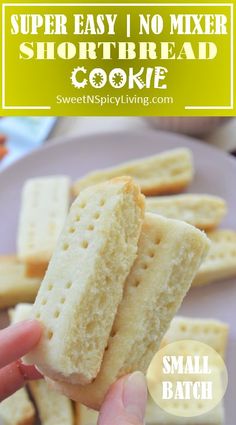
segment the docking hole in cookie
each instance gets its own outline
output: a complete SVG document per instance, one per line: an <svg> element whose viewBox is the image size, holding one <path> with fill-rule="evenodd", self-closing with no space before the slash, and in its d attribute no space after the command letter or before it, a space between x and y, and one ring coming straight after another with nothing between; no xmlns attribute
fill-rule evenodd
<svg viewBox="0 0 236 425"><path fill-rule="evenodd" d="M175 168L171 170L171 175L174 176L181 174L182 174L182 169L176 168Z"/></svg>
<svg viewBox="0 0 236 425"><path fill-rule="evenodd" d="M99 212L95 212L94 216L93 216L95 220L96 218L96 220L100 218L100 213Z"/></svg>
<svg viewBox="0 0 236 425"><path fill-rule="evenodd" d="M53 333L50 329L47 334L48 339L51 340L53 336Z"/></svg>
<svg viewBox="0 0 236 425"><path fill-rule="evenodd" d="M99 203L99 204L101 207L105 205L105 200L103 199L101 199Z"/></svg>
<svg viewBox="0 0 236 425"><path fill-rule="evenodd" d="M87 324L86 327L86 331L90 333L91 332L93 331L96 325L96 321L94 320L93 320Z"/></svg>
<svg viewBox="0 0 236 425"><path fill-rule="evenodd" d="M69 246L69 244L68 243L64 243L63 246L63 250L66 251L68 250Z"/></svg>
<svg viewBox="0 0 236 425"><path fill-rule="evenodd" d="M68 233L74 233L76 229L74 227L70 227L68 231L70 232Z"/></svg>
<svg viewBox="0 0 236 425"><path fill-rule="evenodd" d="M87 240L83 240L85 241L82 241L81 246L82 248L87 249L89 244Z"/></svg>
<svg viewBox="0 0 236 425"><path fill-rule="evenodd" d="M187 330L187 329L186 325L182 324L184 325L181 325L180 329L182 330L180 331L186 332Z"/></svg>
<svg viewBox="0 0 236 425"><path fill-rule="evenodd" d="M161 240L158 236L156 237L155 237L154 241L154 245L159 245L161 241Z"/></svg>
<svg viewBox="0 0 236 425"><path fill-rule="evenodd" d="M136 287L138 287L140 285L141 281L140 279L135 279L137 280L134 280L133 286Z"/></svg>
<svg viewBox="0 0 236 425"><path fill-rule="evenodd" d="M99 295L98 306L99 308L103 306L107 298L106 295L106 293L102 293Z"/></svg>

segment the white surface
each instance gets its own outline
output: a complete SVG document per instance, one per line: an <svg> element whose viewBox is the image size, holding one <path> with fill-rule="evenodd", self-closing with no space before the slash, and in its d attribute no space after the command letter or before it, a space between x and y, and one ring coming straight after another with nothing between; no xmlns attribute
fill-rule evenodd
<svg viewBox="0 0 236 425"><path fill-rule="evenodd" d="M229 205L229 212L222 226L236 229L236 220L235 216L236 204L235 190L236 172L236 160L224 153L204 143L197 142L189 138L168 133L154 132L143 132L140 128L137 132L125 133L103 134L65 140L65 143L49 144L45 148L31 154L0 173L0 221L3 225L1 226L0 253L10 253L15 252L15 244L20 204L20 196L23 183L28 177L61 173L67 173L74 179L95 168L112 165L131 158L145 156L171 148L183 146L189 147L193 150L196 171L194 180L189 189L192 192L206 192L224 197ZM236 347L236 330L235 326L236 316L235 302L236 298L236 279L229 281L216 283L205 287L192 289L187 296L181 309L181 314L198 317L218 318L227 322L231 325L227 364L229 372L229 386L226 397L226 420L225 425L235 425L235 415L234 400L236 392L236 365L235 361Z"/></svg>

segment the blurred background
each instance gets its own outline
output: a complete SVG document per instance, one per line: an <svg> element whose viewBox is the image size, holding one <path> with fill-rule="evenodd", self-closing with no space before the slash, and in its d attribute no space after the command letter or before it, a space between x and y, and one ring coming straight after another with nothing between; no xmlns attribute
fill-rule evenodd
<svg viewBox="0 0 236 425"><path fill-rule="evenodd" d="M136 117L8 117L0 119L0 170L11 162L33 149L38 147L44 143L55 142L61 138L63 139L68 137L99 133L107 131L126 130L152 129L170 131L190 135L200 139L204 142L209 143L231 153L236 154L236 118L210 117L185 117L181 118L175 117L150 117L146 118Z"/></svg>

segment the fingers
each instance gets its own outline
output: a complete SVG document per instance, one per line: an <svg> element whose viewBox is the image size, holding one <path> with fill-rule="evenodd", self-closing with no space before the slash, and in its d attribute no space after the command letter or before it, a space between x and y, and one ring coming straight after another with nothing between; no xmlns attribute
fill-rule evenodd
<svg viewBox="0 0 236 425"><path fill-rule="evenodd" d="M98 425L143 425L144 421L146 403L147 399L147 389L144 375L140 372L136 372L123 378L122 378L112 385L107 395L100 412L98 423Z"/></svg>
<svg viewBox="0 0 236 425"><path fill-rule="evenodd" d="M9 327L0 331L0 368L2 368L0 371L0 400L2 400L22 387L27 379L36 379L41 378L41 374L32 366L23 365L18 359L29 351L38 343L41 336L42 329L40 324L36 320L26 321Z"/></svg>
<svg viewBox="0 0 236 425"><path fill-rule="evenodd" d="M27 381L29 380L33 380L42 379L43 377L43 375L38 371L34 365L26 365L20 362L19 360L18 365L19 369L20 368L21 373Z"/></svg>
<svg viewBox="0 0 236 425"><path fill-rule="evenodd" d="M0 370L0 401L7 397L22 387L28 379L32 380L42 378L42 375L32 366L26 366L18 361L6 366Z"/></svg>
<svg viewBox="0 0 236 425"><path fill-rule="evenodd" d="M31 320L18 323L0 331L0 368L1 368L11 363L20 358L28 352L38 343L41 336L42 329L40 324L35 320Z"/></svg>

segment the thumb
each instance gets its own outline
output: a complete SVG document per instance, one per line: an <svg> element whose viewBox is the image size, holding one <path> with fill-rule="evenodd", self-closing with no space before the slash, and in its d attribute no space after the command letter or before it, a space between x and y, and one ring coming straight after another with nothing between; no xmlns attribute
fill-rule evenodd
<svg viewBox="0 0 236 425"><path fill-rule="evenodd" d="M98 425L143 425L144 423L145 410L147 398L147 389L144 375L140 372L134 372L133 374L125 376L112 385L108 392L100 412L98 421Z"/></svg>

